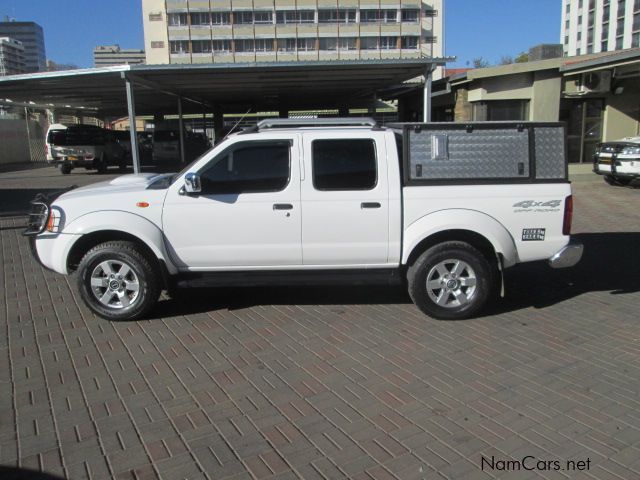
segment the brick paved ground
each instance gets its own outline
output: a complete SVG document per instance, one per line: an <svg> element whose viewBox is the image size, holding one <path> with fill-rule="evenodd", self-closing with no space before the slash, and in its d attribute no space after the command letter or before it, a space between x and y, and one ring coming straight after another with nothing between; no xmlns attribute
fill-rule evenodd
<svg viewBox="0 0 640 480"><path fill-rule="evenodd" d="M577 175L575 229L588 249L582 264L572 270L552 271L543 265L526 265L509 272L508 298L482 318L460 322L439 322L422 316L400 289L288 289L206 290L186 301L163 300L153 319L134 323L109 323L90 314L68 279L45 271L31 259L26 242L20 235L21 218L0 218L1 291L0 329L0 464L41 470L67 478L311 478L541 478L627 479L640 478L640 326L637 313L640 300L640 212L637 207L640 189L610 187L593 175ZM505 472L480 469L482 456L505 460L531 455L544 460L590 460L588 472ZM0 188L38 188L50 170L32 171L22 182L0 173ZM68 177L76 183L99 179L80 174Z"/></svg>

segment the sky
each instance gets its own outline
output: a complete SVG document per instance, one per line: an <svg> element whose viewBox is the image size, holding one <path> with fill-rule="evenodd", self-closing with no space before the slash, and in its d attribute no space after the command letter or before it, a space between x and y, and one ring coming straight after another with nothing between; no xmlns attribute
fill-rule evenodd
<svg viewBox="0 0 640 480"><path fill-rule="evenodd" d="M449 68L466 67L474 58L481 57L494 64L499 62L502 56L514 56L539 43L558 43L560 39L561 11L561 0L445 0L446 55L458 57L456 61L448 64ZM92 50L97 45L119 44L123 48L144 48L141 6L141 0L0 0L0 20L7 15L19 21L35 21L44 28L47 58L59 63L71 63L81 67L91 67L93 63Z"/></svg>

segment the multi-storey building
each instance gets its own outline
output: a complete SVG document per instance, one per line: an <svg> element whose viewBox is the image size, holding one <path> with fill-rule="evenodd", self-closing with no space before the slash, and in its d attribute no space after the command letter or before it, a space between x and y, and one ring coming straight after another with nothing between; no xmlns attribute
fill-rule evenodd
<svg viewBox="0 0 640 480"><path fill-rule="evenodd" d="M94 64L95 67L103 67L119 65L126 65L145 64L145 51L138 49L121 49L119 45L109 45L107 46L98 46L93 50Z"/></svg>
<svg viewBox="0 0 640 480"><path fill-rule="evenodd" d="M564 46L564 56L571 56L640 47L640 0L563 0L563 14L561 40Z"/></svg>
<svg viewBox="0 0 640 480"><path fill-rule="evenodd" d="M7 37L0 37L0 76L11 75L25 73L25 65L24 48L20 41Z"/></svg>
<svg viewBox="0 0 640 480"><path fill-rule="evenodd" d="M332 60L427 57L441 57L443 53L443 0L284 0L143 0L143 11L146 58L148 64L187 63L217 63L277 61Z"/></svg>
<svg viewBox="0 0 640 480"><path fill-rule="evenodd" d="M0 22L0 37L9 37L21 42L24 47L24 52L26 68L27 73L42 71L46 71L46 56L43 30L41 26L34 22L24 22L10 21L7 17L4 22Z"/></svg>

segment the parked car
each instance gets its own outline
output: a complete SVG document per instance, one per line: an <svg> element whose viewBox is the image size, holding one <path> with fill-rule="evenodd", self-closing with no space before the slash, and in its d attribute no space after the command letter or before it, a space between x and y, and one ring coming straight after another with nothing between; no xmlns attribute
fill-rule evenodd
<svg viewBox="0 0 640 480"><path fill-rule="evenodd" d="M153 133L152 154L153 162L155 165L180 164L180 139L179 130L158 130ZM208 150L211 146L207 138L203 135L185 131L184 135L185 155L185 161L189 162L198 157Z"/></svg>
<svg viewBox="0 0 640 480"><path fill-rule="evenodd" d="M627 185L640 176L640 136L636 137L628 137L617 141L601 143L597 147L594 156L594 166L593 170L596 174L603 175L606 182L613 185Z"/></svg>
<svg viewBox="0 0 640 480"><path fill-rule="evenodd" d="M259 284L406 282L410 297L423 312L438 319L458 319L476 316L502 286L502 271L520 262L546 260L555 268L574 266L582 256L582 245L570 242L572 210L571 186L567 178L564 129L561 125L525 123L399 124L384 129L368 118L314 121L263 120L255 129L232 135L178 174L132 174L49 197L39 196L34 202L28 231L35 256L44 266L62 274L76 273L82 298L93 312L110 320L140 319L155 305L161 290L196 284L237 286Z"/></svg>
<svg viewBox="0 0 640 480"><path fill-rule="evenodd" d="M126 153L122 146L118 144L113 133L96 126L88 125L72 125L52 124L47 131L46 144L47 161L58 167L63 174L69 174L74 168L83 167L87 169L95 169L102 173L110 166L117 166L123 171L126 167Z"/></svg>

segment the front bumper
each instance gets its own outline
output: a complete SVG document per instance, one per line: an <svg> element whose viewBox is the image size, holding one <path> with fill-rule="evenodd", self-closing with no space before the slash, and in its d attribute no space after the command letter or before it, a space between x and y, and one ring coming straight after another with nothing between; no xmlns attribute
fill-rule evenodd
<svg viewBox="0 0 640 480"><path fill-rule="evenodd" d="M556 269L572 267L578 263L582 257L584 248L582 244L578 243L570 243L564 247L547 260L551 267Z"/></svg>

